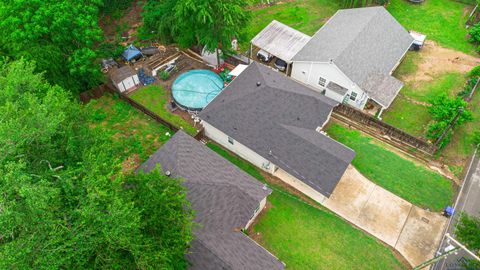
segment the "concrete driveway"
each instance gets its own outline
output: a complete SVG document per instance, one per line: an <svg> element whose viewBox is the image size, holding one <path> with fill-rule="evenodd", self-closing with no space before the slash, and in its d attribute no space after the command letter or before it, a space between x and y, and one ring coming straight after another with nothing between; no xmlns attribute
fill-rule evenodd
<svg viewBox="0 0 480 270"><path fill-rule="evenodd" d="M411 265L415 266L433 257L436 249L441 239L443 229L446 223L447 219L437 213L429 212L411 204L403 199L371 182L357 171L353 166L349 166L330 198L325 201L323 205L355 225L393 247L402 254Z"/></svg>

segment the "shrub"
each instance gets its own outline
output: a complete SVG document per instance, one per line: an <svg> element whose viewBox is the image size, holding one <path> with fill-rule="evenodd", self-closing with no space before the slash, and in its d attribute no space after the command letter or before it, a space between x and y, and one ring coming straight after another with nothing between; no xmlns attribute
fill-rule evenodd
<svg viewBox="0 0 480 270"><path fill-rule="evenodd" d="M436 97L430 102L432 106L429 107L428 110L432 117L433 121L428 127L427 134L427 138L437 141L441 137L445 130L461 110L462 110L461 114L446 135L438 145L440 150L448 143L450 139L453 134L453 128L473 119L471 112L466 109L467 103L463 99L459 97L453 98L448 97L445 93Z"/></svg>
<svg viewBox="0 0 480 270"><path fill-rule="evenodd" d="M162 79L164 81L168 80L169 76L170 78L170 73L166 72L168 71L162 70L164 71L160 72L159 76L161 80Z"/></svg>
<svg viewBox="0 0 480 270"><path fill-rule="evenodd" d="M458 97L465 98L470 95L470 94L478 80L478 77L475 76L475 77L470 78L467 82L462 91L457 94Z"/></svg>

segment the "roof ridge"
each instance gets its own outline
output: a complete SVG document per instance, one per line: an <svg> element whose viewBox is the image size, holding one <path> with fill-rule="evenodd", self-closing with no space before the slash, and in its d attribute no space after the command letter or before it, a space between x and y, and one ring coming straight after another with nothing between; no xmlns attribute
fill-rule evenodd
<svg viewBox="0 0 480 270"><path fill-rule="evenodd" d="M344 52L349 48L356 42L354 42L360 35L360 34L364 33L364 32L369 24L379 13L379 11L377 11L374 16L372 16L366 20L366 21L358 32L351 40L352 41L348 43L348 45L338 52L337 56L343 55L343 51ZM348 10L353 10L357 8L350 8L352 9L347 9L339 10L339 12L344 12ZM370 7L364 7L366 8L361 8L363 9L374 8ZM333 62L336 66L335 60L336 59L332 59ZM377 10L381 10L379 7ZM320 29L324 27L322 25L322 27ZM336 12L335 16L337 14ZM344 72L343 69L342 72Z"/></svg>

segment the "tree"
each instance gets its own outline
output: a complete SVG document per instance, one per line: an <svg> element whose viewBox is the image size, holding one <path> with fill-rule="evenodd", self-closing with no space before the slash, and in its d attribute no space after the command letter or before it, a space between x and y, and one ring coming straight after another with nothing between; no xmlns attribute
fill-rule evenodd
<svg viewBox="0 0 480 270"><path fill-rule="evenodd" d="M452 136L454 128L468 121L472 121L472 116L471 112L467 110L467 104L461 97L451 98L444 94L442 94L431 100L431 106L427 109L432 117L433 121L428 127L427 136L430 139L436 140L440 138L450 124L453 124L439 146L440 149L446 145ZM456 121L453 120L457 117Z"/></svg>
<svg viewBox="0 0 480 270"><path fill-rule="evenodd" d="M186 269L184 255L191 240L192 212L185 195L185 190L179 180L166 177L157 170L148 174L124 174L121 169L123 144L116 144L100 130L90 127L88 120L93 115L71 99L71 94L60 87L51 85L45 81L42 74L34 74L35 66L31 63L21 60L8 63L0 63L0 148L0 212L0 269L90 269L94 268L113 269Z"/></svg>
<svg viewBox="0 0 480 270"><path fill-rule="evenodd" d="M476 254L480 254L480 218L469 215L465 213L461 213L458 223L455 230L455 234L459 241L465 245L468 249L476 253ZM470 260L465 265L466 269L480 269L480 262L474 260Z"/></svg>
<svg viewBox="0 0 480 270"><path fill-rule="evenodd" d="M103 4L103 0L72 1L68 0L5 0L0 2L0 30L2 34L0 38L0 49L13 59L25 58L36 62L38 71L46 71L45 76L51 83L57 84L76 93L97 85L101 77L99 65L96 61L98 54L94 47L103 40L103 31L98 27L99 9Z"/></svg>
<svg viewBox="0 0 480 270"><path fill-rule="evenodd" d="M217 47L228 53L231 51L231 42L233 38L243 36L243 31L249 22L250 14L246 8L249 2L248 0L174 0L156 1L152 0L147 2L143 13L144 25L143 34L153 33L163 40L176 42L182 47L189 47L193 45L200 45L205 46L208 51L212 52L217 51L217 60L219 60Z"/></svg>

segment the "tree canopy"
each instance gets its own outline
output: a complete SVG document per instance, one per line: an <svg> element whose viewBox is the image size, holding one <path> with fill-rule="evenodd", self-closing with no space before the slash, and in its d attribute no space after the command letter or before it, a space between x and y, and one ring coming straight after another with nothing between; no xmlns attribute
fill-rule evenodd
<svg viewBox="0 0 480 270"><path fill-rule="evenodd" d="M103 4L103 0L72 1L68 0L5 0L0 2L0 50L10 57L17 59L23 58L35 61L39 71L45 71L45 77L51 82L77 93L97 85L101 77L97 60L98 56L95 46L103 40L103 31L98 27L99 9Z"/></svg>
<svg viewBox="0 0 480 270"><path fill-rule="evenodd" d="M144 37L157 38L167 42L175 42L184 47L189 47L193 45L199 45L206 46L207 50L212 52L217 48L221 48L225 51L231 51L231 39L241 37L246 26L250 19L250 15L246 8L249 3L249 0L165 0L161 1L151 0L145 4L143 15L144 25L142 32Z"/></svg>
<svg viewBox="0 0 480 270"><path fill-rule="evenodd" d="M90 112L71 99L71 94L58 86L52 86L44 80L43 75L34 72L35 66L29 62L20 60L7 63L0 63L0 141L0 228L0 269L90 269L94 268L115 269L183 269L187 266L184 256L191 240L192 212L186 197L184 188L179 180L166 177L157 170L149 174L122 173L121 167L123 146L115 144L99 130L88 125Z"/></svg>

